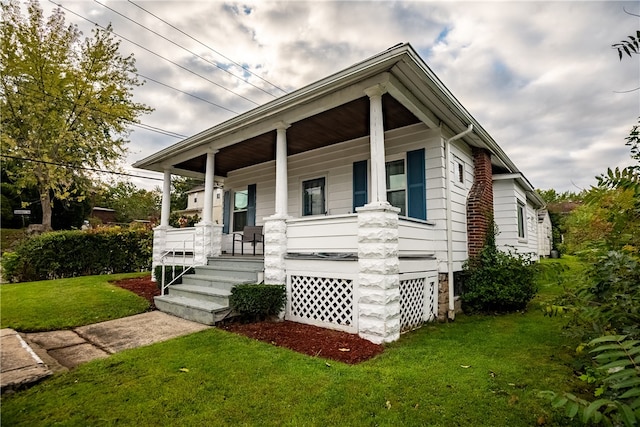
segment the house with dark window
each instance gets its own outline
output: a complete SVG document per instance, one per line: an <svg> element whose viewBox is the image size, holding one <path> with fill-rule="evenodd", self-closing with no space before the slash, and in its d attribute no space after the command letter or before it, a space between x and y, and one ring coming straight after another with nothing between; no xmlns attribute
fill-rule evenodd
<svg viewBox="0 0 640 427"><path fill-rule="evenodd" d="M464 261L480 252L493 221L499 226L498 245L537 254L537 212L544 204L512 160L441 82L409 44L402 44L183 140L136 163L136 167L165 173L161 225L154 230L154 265L168 265L185 259L196 272L184 277L181 285L170 285L155 302L160 309L211 324L228 314L228 292L234 284L251 281L287 285L286 319L352 332L377 343L395 341L402 332L436 319L453 318L458 308L459 276ZM202 220L191 231L168 227L170 178L173 174L204 178L205 182ZM222 225L213 220L214 181L224 180Z"/></svg>

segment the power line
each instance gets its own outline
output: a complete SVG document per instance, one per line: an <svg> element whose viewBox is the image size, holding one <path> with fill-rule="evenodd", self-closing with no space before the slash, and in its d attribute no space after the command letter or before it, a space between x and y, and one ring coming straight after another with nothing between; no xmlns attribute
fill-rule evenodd
<svg viewBox="0 0 640 427"><path fill-rule="evenodd" d="M88 110L97 112L114 118L121 119L128 123L128 125L134 126L142 129L178 139L183 139L188 137L188 136L176 132L170 131L157 127L143 123L137 123L120 116L106 112L85 105L81 107ZM63 99L45 92L40 92L24 87L20 88L36 95L43 95L50 98L53 98L53 100L63 100ZM46 101L45 99L39 97L39 100Z"/></svg>
<svg viewBox="0 0 640 427"><path fill-rule="evenodd" d="M116 14L139 26L163 39L176 46L196 57L206 62L224 72L238 79L271 96L274 97L276 96L262 88L246 80L215 63L207 59L193 51L183 46L172 40L153 30L133 19L102 3L97 0L92 0L96 3L102 6Z"/></svg>
<svg viewBox="0 0 640 427"><path fill-rule="evenodd" d="M141 74L136 72L133 73L144 79L151 81L155 83L166 87L173 90L184 94L212 105L230 112L235 114L239 114L239 112L230 109L210 101L206 99L196 95L187 92L147 76Z"/></svg>
<svg viewBox="0 0 640 427"><path fill-rule="evenodd" d="M286 94L288 92L275 84L265 79L259 75L254 73L246 66L244 66L236 62L219 52L175 26L163 19L146 9L132 1L129 0L127 1L140 9L164 23L177 31L193 40L201 45L234 64L235 65L240 67L254 76L265 82Z"/></svg>
<svg viewBox="0 0 640 427"><path fill-rule="evenodd" d="M59 166L71 169L83 170L101 173L132 177L146 179L163 181L164 178L148 177L120 172L110 171L95 168L91 168L80 166L47 161L34 159L25 158L3 154L0 154L0 158L1 157L24 161L46 164L50 165Z"/></svg>
<svg viewBox="0 0 640 427"><path fill-rule="evenodd" d="M120 34L89 19L65 7L58 3L56 3L52 0L48 1L66 11L96 26L112 33L122 39L176 66L188 72L209 82L214 85L239 97L255 105L259 105L258 103L232 90L227 88L220 84L198 73L149 49L140 44L125 37Z"/></svg>

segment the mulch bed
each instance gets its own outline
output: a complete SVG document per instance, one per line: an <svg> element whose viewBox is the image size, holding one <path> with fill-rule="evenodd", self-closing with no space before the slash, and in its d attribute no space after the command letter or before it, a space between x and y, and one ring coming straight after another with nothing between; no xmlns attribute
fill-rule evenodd
<svg viewBox="0 0 640 427"><path fill-rule="evenodd" d="M285 347L297 352L311 356L330 359L350 364L360 363L382 353L383 347L361 338L357 335L289 321L275 322L261 322L245 324L231 321L218 326L222 329L281 347ZM151 276L115 281L115 285L133 292L149 301L151 305L150 311L156 309L153 298L160 294L156 282L151 281Z"/></svg>
<svg viewBox="0 0 640 427"><path fill-rule="evenodd" d="M153 282L150 275L137 278L125 279L112 282L115 285L133 292L149 301L150 305L149 311L156 310L156 307L154 301L154 296L160 295L160 291L156 282Z"/></svg>

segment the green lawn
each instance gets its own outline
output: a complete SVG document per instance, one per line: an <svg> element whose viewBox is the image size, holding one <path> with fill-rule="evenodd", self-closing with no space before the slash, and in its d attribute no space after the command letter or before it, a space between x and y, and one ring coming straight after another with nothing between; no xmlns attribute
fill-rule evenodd
<svg viewBox="0 0 640 427"><path fill-rule="evenodd" d="M125 274L80 277L65 279L0 285L0 327L14 329L20 331L43 331L70 328L132 315L146 311L149 306L148 301L130 292L109 283L109 281L130 277L135 277L149 273L129 273Z"/></svg>
<svg viewBox="0 0 640 427"><path fill-rule="evenodd" d="M44 425L197 425L374 426L426 425L432 426L532 426L543 420L546 425L566 425L565 419L552 410L548 401L538 396L540 390L564 391L574 388L572 370L568 363L573 347L560 333L562 325L559 320L543 317L540 303L556 290L549 284L527 312L501 316L458 316L454 323L428 325L387 346L383 354L367 362L353 366L306 356L219 330L213 329L146 347L122 352L105 359L87 363L68 373L58 375L28 390L2 398L2 424L31 426Z"/></svg>

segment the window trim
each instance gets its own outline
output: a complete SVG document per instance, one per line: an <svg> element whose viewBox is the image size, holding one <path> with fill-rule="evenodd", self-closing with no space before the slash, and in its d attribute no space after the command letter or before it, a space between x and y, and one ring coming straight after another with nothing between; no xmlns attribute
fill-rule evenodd
<svg viewBox="0 0 640 427"><path fill-rule="evenodd" d="M459 157L454 154L452 156L452 167L453 183L458 186L466 188L466 165L464 161Z"/></svg>
<svg viewBox="0 0 640 427"><path fill-rule="evenodd" d="M244 227L241 229L236 229L236 225L235 216L236 213L245 212L246 215L245 220L245 224L249 223L248 222L249 195L248 187L245 187L244 189L232 191L232 197L230 197L233 201L231 212L231 220L232 224L231 228L232 232L242 232ZM236 210L235 198L237 193L245 192L247 196L247 204L246 208L242 209Z"/></svg>
<svg viewBox="0 0 640 427"><path fill-rule="evenodd" d="M300 201L300 217L309 217L327 215L329 210L328 205L328 174L321 174L305 177L301 177L300 180L299 193L301 198ZM304 190L305 192L304 183L311 181L318 180L320 179L324 180L323 197L323 212L318 214L305 214L305 205Z"/></svg>
<svg viewBox="0 0 640 427"><path fill-rule="evenodd" d="M517 209L516 213L517 217L517 228L518 240L521 242L527 242L527 230L528 226L526 222L527 221L526 210L526 204L519 199L517 199Z"/></svg>

